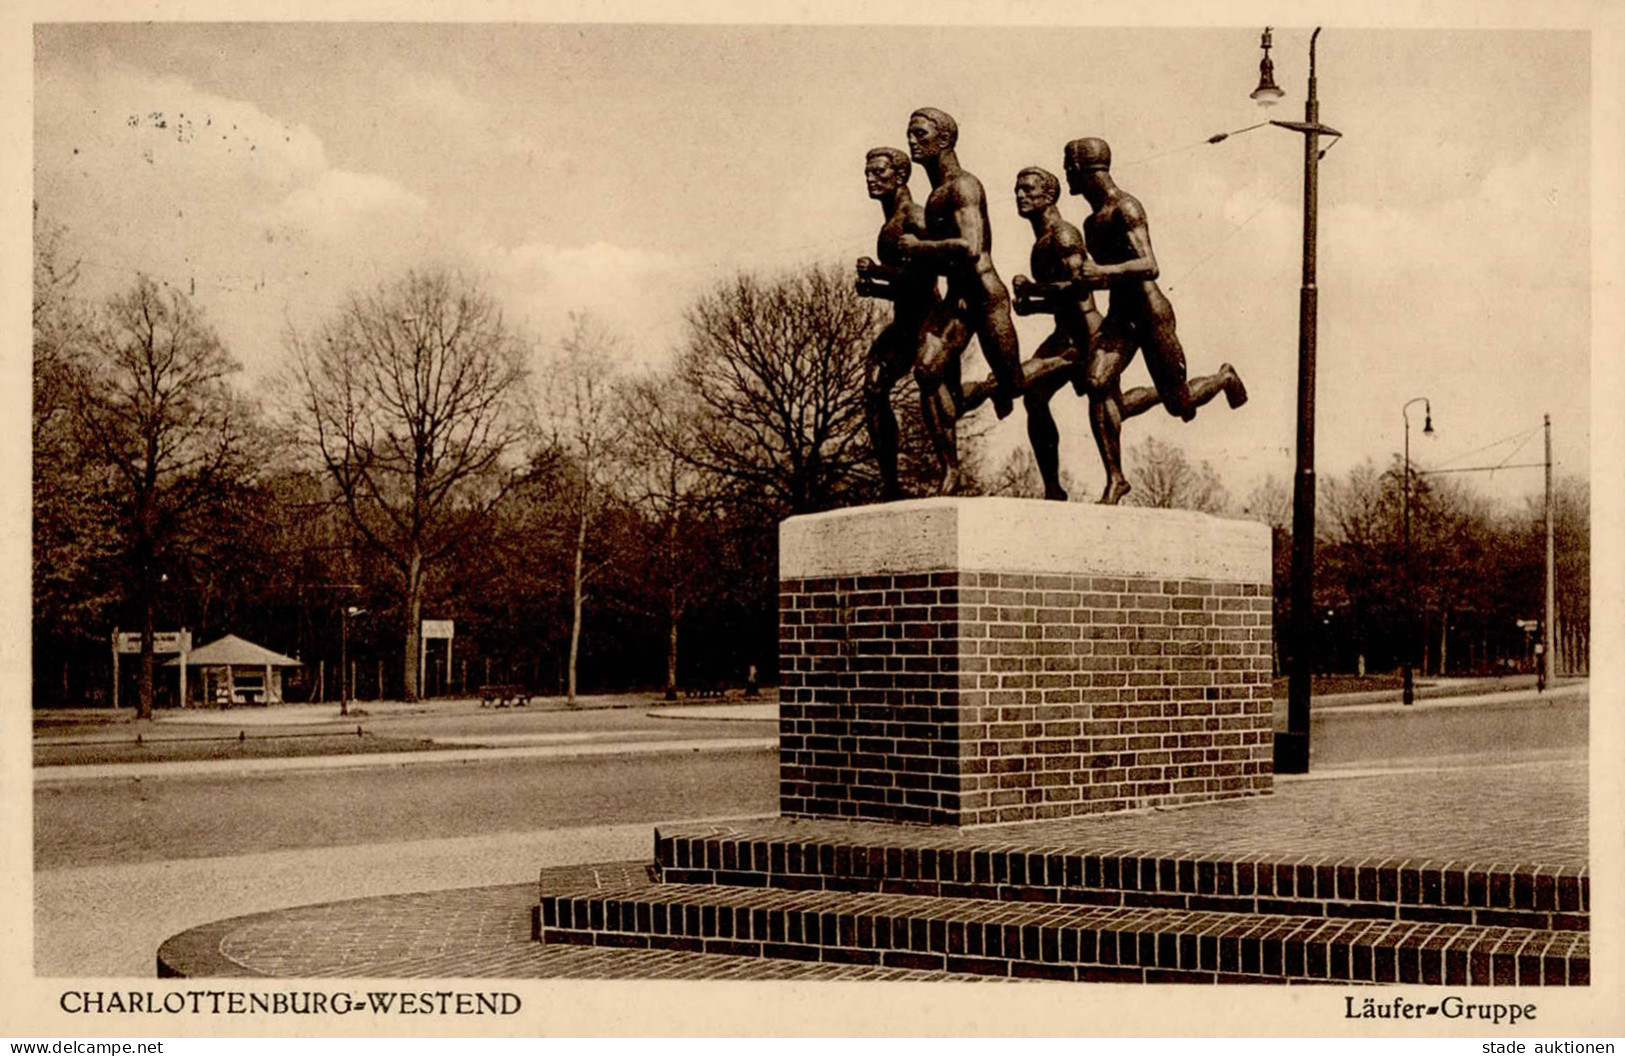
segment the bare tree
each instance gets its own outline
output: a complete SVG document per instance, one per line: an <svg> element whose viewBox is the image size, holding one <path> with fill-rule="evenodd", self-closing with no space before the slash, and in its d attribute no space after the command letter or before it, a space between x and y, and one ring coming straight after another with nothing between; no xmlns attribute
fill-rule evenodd
<svg viewBox="0 0 1625 1056"><path fill-rule="evenodd" d="M1210 513L1224 513L1229 507L1228 492L1210 463L1205 461L1193 467L1181 448L1150 437L1128 450L1128 475L1133 488L1127 500L1130 504L1149 507L1187 509Z"/></svg>
<svg viewBox="0 0 1625 1056"><path fill-rule="evenodd" d="M534 415L526 395L525 347L491 300L471 282L445 274L413 272L370 293L352 295L344 309L308 336L291 334L300 412L295 425L305 446L317 456L336 486L341 503L361 537L388 561L400 578L405 605L404 696L411 701L418 698L422 608L430 577L490 514L496 505L537 464L520 456L533 434Z"/></svg>
<svg viewBox="0 0 1625 1056"><path fill-rule="evenodd" d="M833 268L809 268L769 282L744 274L699 299L688 314L689 338L678 360L677 378L693 395L702 411L691 457L695 464L731 482L740 500L757 503L776 516L827 509L875 484L865 425L863 389L864 358L878 321L872 302L858 296L845 273Z"/></svg>
<svg viewBox="0 0 1625 1056"><path fill-rule="evenodd" d="M625 463L628 467L627 496L648 518L659 541L654 556L654 585L660 591L667 634L665 697L671 701L677 696L679 631L683 617L694 602L716 588L714 515L718 498L714 477L694 467L691 457L700 420L691 395L662 376L650 376L628 384L623 393Z"/></svg>
<svg viewBox="0 0 1625 1056"><path fill-rule="evenodd" d="M1554 482L1553 497L1555 579L1554 588L1557 607L1557 626L1554 631L1560 671L1568 674L1589 670L1590 568L1590 504L1589 483L1583 478L1565 475Z"/></svg>
<svg viewBox="0 0 1625 1056"><path fill-rule="evenodd" d="M610 497L612 482L621 467L617 463L618 433L625 420L616 412L618 360L621 352L618 339L601 323L587 315L571 313L571 334L564 340L546 375L544 401L555 443L568 457L574 477L569 496L573 534L571 544L571 624L567 671L567 702L576 703L578 665L586 584L608 564L604 559L588 563L589 532L597 515Z"/></svg>
<svg viewBox="0 0 1625 1056"><path fill-rule="evenodd" d="M87 356L89 312L80 307L75 291L80 266L66 255L66 229L42 219L35 207L32 326L32 620L36 702L51 694L65 700L84 687L83 664L74 661L79 650L105 631L108 612L118 600L118 576L111 574L119 562L121 532L114 490L104 466L84 445L75 421L75 398Z"/></svg>
<svg viewBox="0 0 1625 1056"><path fill-rule="evenodd" d="M1243 517L1266 524L1277 530L1290 532L1293 512L1293 499L1291 487L1288 483L1272 475L1267 475L1248 495L1240 512Z"/></svg>
<svg viewBox="0 0 1625 1056"><path fill-rule="evenodd" d="M1269 474L1248 495L1239 513L1241 517L1268 525L1271 533L1272 561L1272 582L1275 646L1274 660L1278 665L1282 631L1289 626L1291 586L1291 531L1293 511L1293 497L1290 483Z"/></svg>
<svg viewBox="0 0 1625 1056"><path fill-rule="evenodd" d="M1029 447L1021 446L1011 451L984 485L986 494L996 496L1036 499L1043 499L1044 487L1036 459ZM1068 490L1072 490L1068 479Z"/></svg>
<svg viewBox="0 0 1625 1056"><path fill-rule="evenodd" d="M61 426L72 414L73 372L83 358L88 319L86 313L78 308L72 292L79 280L80 262L68 259L65 249L66 231L62 226L41 219L35 206L34 219L33 292L32 302L33 398L32 437L35 450L66 437Z"/></svg>
<svg viewBox="0 0 1625 1056"><path fill-rule="evenodd" d="M227 382L239 368L191 301L177 290L164 290L142 275L131 290L108 301L89 328L85 355L72 372L73 414L84 450L107 469L121 509L125 549L141 626L139 716L150 719L153 699L155 594L168 548L207 511L210 501L231 478L248 472L242 461L247 414Z"/></svg>
<svg viewBox="0 0 1625 1056"><path fill-rule="evenodd" d="M1330 478L1322 485L1318 508L1326 515L1322 520L1324 534L1329 542L1346 544L1364 552L1368 558L1388 555L1398 544L1402 474L1397 467L1390 473L1381 472L1371 459L1351 468L1346 478ZM1421 487L1421 480L1413 480L1413 486Z"/></svg>

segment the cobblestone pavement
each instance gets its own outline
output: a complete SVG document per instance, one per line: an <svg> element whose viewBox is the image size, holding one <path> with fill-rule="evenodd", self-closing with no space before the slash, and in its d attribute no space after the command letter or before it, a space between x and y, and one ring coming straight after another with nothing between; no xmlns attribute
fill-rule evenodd
<svg viewBox="0 0 1625 1056"><path fill-rule="evenodd" d="M1105 848L1133 847L1146 852L1191 852L1245 856L1262 854L1355 856L1373 855L1450 860L1511 861L1530 865L1585 866L1588 861L1588 781L1584 758L1574 758L1458 769L1277 780L1274 795L1163 810L1113 813L962 831L905 827L892 830L873 824L780 819L776 829L850 838L853 832L890 832L892 839L907 843L997 842L1005 832L1020 842Z"/></svg>
<svg viewBox="0 0 1625 1056"><path fill-rule="evenodd" d="M1135 813L1006 828L1022 838L1051 839L1050 829L1065 825L1067 841L1234 854L1377 854L1576 866L1587 865L1587 772L1583 758L1432 772L1405 772L1278 782L1276 796L1161 812ZM210 924L175 937L166 947L197 974L408 977L467 976L526 978L940 978L936 973L772 962L665 951L633 951L543 946L532 941L530 911L538 893L534 883L383 897L284 910ZM940 841L943 831L895 829L893 833ZM638 869L643 862L581 867L585 871ZM982 829L969 838L988 840L996 830Z"/></svg>

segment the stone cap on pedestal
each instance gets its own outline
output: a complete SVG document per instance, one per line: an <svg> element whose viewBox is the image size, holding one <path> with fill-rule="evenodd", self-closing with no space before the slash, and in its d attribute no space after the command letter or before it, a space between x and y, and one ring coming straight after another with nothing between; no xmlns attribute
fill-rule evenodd
<svg viewBox="0 0 1625 1056"><path fill-rule="evenodd" d="M899 501L794 517L782 522L780 532L780 580L936 571L949 569L1084 573L1105 575L1224 580L1268 584L1272 578L1271 530L1262 523L1226 519L1192 511L1069 503L998 497L947 497Z"/></svg>

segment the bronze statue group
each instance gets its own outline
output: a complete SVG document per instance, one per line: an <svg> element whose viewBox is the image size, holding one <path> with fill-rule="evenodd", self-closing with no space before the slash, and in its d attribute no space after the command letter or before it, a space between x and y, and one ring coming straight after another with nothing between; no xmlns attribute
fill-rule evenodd
<svg viewBox="0 0 1625 1056"><path fill-rule="evenodd" d="M1158 270L1142 205L1112 180L1110 147L1098 137L1073 140L1064 150L1067 190L1086 199L1091 209L1081 231L1059 215L1060 180L1045 169L1030 167L1017 174L1016 209L1033 226L1032 277L1014 276L1014 300L995 269L986 196L979 180L960 166L955 150L958 132L954 118L939 110L924 107L910 115L907 152L884 146L868 152L865 169L868 195L881 203L886 218L877 240L878 261L865 257L857 261L858 293L893 301L894 317L871 346L865 381L867 423L888 499L900 497L897 470L898 426L890 404L892 387L912 368L919 388L925 426L943 468L939 494L955 494L962 486L955 423L982 402L991 401L999 418L1007 417L1019 396L1026 412L1029 437L1048 499L1065 501L1059 473L1059 434L1048 403L1068 383L1089 401L1089 421L1107 477L1100 503L1115 504L1131 490L1122 468L1121 423L1158 405L1186 421L1222 391L1232 409L1248 399L1242 380L1228 363L1211 375L1189 379L1171 305L1157 285ZM1032 358L1021 360L1011 309L1018 315L1051 314L1056 324ZM974 334L992 371L987 380L963 386L960 359ZM1121 390L1121 374L1140 349L1155 386ZM925 168L932 190L923 208L913 201L907 185L913 162ZM1110 300L1104 316L1095 305L1094 290L1106 290Z"/></svg>

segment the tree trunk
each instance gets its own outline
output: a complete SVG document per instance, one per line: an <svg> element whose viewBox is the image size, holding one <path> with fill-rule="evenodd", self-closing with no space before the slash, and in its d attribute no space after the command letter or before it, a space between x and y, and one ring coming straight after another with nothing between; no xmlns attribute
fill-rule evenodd
<svg viewBox="0 0 1625 1056"><path fill-rule="evenodd" d="M572 706L576 703L577 691L577 670L583 603L583 574L584 552L588 518L587 495L584 488L574 555L571 637L569 650L567 680L567 703Z"/></svg>
<svg viewBox="0 0 1625 1056"><path fill-rule="evenodd" d="M1441 612L1439 660L1438 675L1443 678L1447 672L1447 656L1449 621L1449 608L1443 608Z"/></svg>
<svg viewBox="0 0 1625 1056"><path fill-rule="evenodd" d="M679 617L674 589L670 598L668 613L667 674L665 696L666 701L675 701L677 697Z"/></svg>
<svg viewBox="0 0 1625 1056"><path fill-rule="evenodd" d="M153 717L154 677L154 601L150 575L144 572L142 592L142 622L140 650L138 719L149 720Z"/></svg>
<svg viewBox="0 0 1625 1056"><path fill-rule="evenodd" d="M156 587L152 570L153 550L148 533L142 528L138 528L139 535L136 544L135 551L139 580L139 599L141 610L141 629L138 677L138 719L149 720L153 717L154 695L154 616Z"/></svg>
<svg viewBox="0 0 1625 1056"><path fill-rule="evenodd" d="M1425 607L1422 612L1422 656L1419 670L1422 675L1427 676L1430 659L1429 612Z"/></svg>
<svg viewBox="0 0 1625 1056"><path fill-rule="evenodd" d="M403 689L403 699L410 703L419 700L419 661L421 650L421 616L423 585L421 553L413 553L410 558L407 575L407 622L405 638L405 659Z"/></svg>
<svg viewBox="0 0 1625 1056"><path fill-rule="evenodd" d="M676 552L676 516L672 515L667 534L668 614L667 677L665 699L674 702L677 698L679 624L680 610L678 599Z"/></svg>

